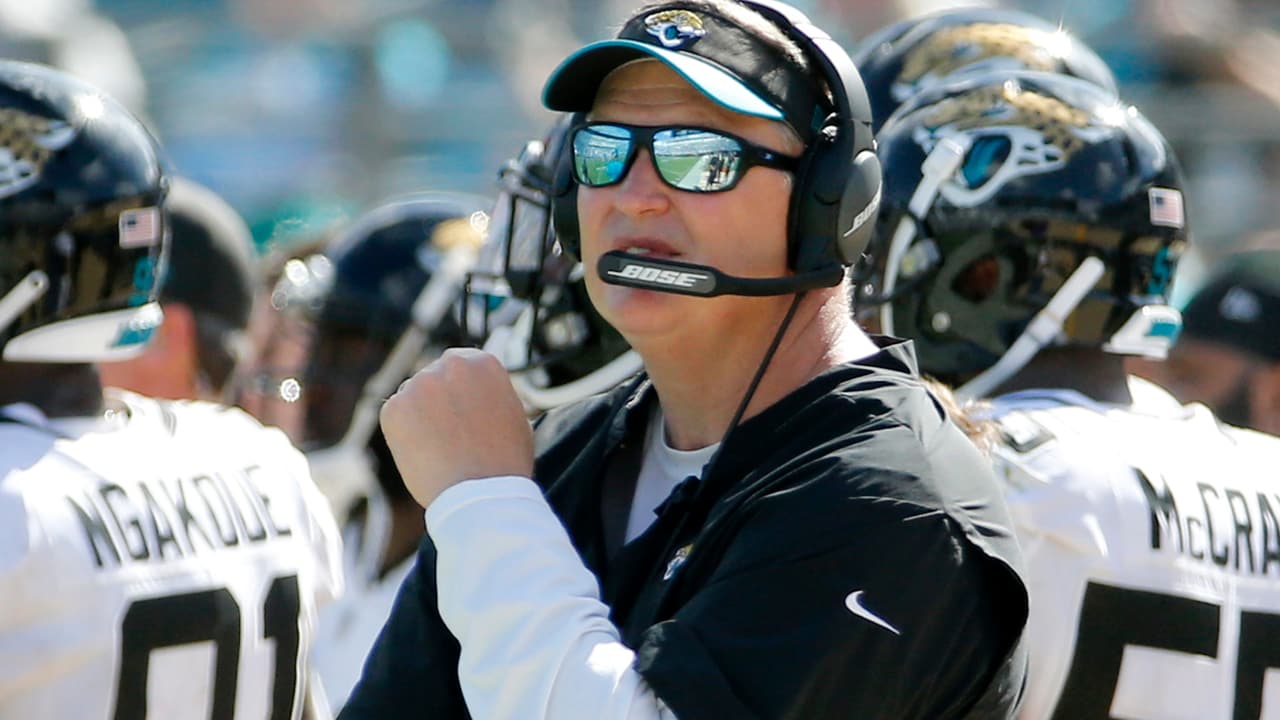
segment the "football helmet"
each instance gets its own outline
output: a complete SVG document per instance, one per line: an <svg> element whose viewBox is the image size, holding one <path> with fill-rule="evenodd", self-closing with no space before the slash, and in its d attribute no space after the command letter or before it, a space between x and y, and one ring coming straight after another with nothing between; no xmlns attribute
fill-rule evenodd
<svg viewBox="0 0 1280 720"><path fill-rule="evenodd" d="M1038 17L1021 11L984 7L964 7L950 9L895 23L865 38L855 49L854 59L866 86L873 112L873 131L877 131L897 107L916 94L932 86L969 75L999 70L1027 70L1069 75L1089 81L1114 94L1117 82L1110 70L1096 53L1065 30Z"/></svg>
<svg viewBox="0 0 1280 720"><path fill-rule="evenodd" d="M302 448L309 454L313 475L340 519L362 498L406 493L377 423L381 404L408 377L444 347L460 344L464 339L450 312L486 231L488 199L455 193L421 193L391 201L356 219L336 236L325 252L328 262L304 261L276 287L279 293L296 292L304 295L296 302L276 298L284 305L292 305L312 314L311 352L301 380L300 399L304 406Z"/></svg>
<svg viewBox="0 0 1280 720"><path fill-rule="evenodd" d="M156 300L157 282L166 262L167 236L163 204L167 185L156 141L135 117L101 91L63 72L32 64L0 60L0 356L4 361L79 363L123 359L138 353L163 318Z"/></svg>
<svg viewBox="0 0 1280 720"><path fill-rule="evenodd" d="M1110 352L1163 357L1180 328L1180 316L1166 303L1172 275L1188 240L1179 164L1165 139L1140 112L1089 82L1050 73L994 73L935 88L900 108L877 136L887 172L876 235L864 264L857 271L860 304L878 304L882 331L914 339L923 371L953 385L973 381L958 394L969 397L985 394L1017 370L1047 343L1095 346Z"/></svg>
<svg viewBox="0 0 1280 720"><path fill-rule="evenodd" d="M473 342L499 357L511 373L512 382L529 412L537 412L608 390L641 370L643 363L618 332L597 313L587 297L582 266L560 250L555 238L550 204L555 166L570 127L570 116L565 115L551 129L544 141L532 141L500 170L498 198L492 214L489 238L469 279L461 308L464 324Z"/></svg>

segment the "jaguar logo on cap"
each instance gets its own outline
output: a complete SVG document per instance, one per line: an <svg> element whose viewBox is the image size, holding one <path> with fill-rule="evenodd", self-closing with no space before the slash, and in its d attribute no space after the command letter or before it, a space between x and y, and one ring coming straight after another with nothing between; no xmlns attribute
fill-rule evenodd
<svg viewBox="0 0 1280 720"><path fill-rule="evenodd" d="M644 20L647 32L656 37L666 49L684 49L706 34L706 30L700 17L694 13L686 10L665 10L648 15Z"/></svg>

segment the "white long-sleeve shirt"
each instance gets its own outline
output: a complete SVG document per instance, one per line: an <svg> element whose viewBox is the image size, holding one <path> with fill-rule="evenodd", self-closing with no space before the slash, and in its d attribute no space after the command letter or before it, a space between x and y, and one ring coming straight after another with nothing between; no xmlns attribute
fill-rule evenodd
<svg viewBox="0 0 1280 720"><path fill-rule="evenodd" d="M561 524L532 480L519 477L498 477L461 483L441 493L426 511L427 528L437 548L437 585L441 617L462 646L458 675L469 711L476 720L504 718L574 720L668 720L674 717L632 667L634 656L611 623L595 577L585 568Z"/></svg>

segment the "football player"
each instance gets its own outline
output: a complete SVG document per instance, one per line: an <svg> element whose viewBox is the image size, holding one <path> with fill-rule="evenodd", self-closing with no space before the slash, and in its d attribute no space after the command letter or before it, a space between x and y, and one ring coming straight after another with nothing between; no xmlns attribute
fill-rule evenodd
<svg viewBox="0 0 1280 720"><path fill-rule="evenodd" d="M254 247L249 228L235 210L211 190L189 179L172 177L166 202L172 239L168 267L161 281L159 300L165 319L141 354L128 360L100 364L103 384L158 398L220 400L230 399L229 382L249 354L246 332L253 308L255 286Z"/></svg>
<svg viewBox="0 0 1280 720"><path fill-rule="evenodd" d="M1167 142L1139 111L1089 82L1056 74L1011 72L977 76L924 92L899 108L877 135L886 173L882 210L865 277L886 331L915 339L922 370L956 386L961 397L991 396L1000 439L993 452L1031 574L1031 665L1023 718L1257 718L1262 716L1264 680L1280 663L1275 637L1280 625L1280 500L1270 474L1280 450L1270 437L1224 427L1203 406L1182 406L1161 388L1125 374L1126 355L1163 357L1178 330L1179 315L1166 304L1170 280L1188 240L1181 172Z"/></svg>
<svg viewBox="0 0 1280 720"><path fill-rule="evenodd" d="M162 320L156 289L169 250L164 177L156 142L129 112L94 87L47 67L0 60L0 717L57 720L253 718L299 718L303 712L316 607L341 589L337 530L301 456L278 431L266 429L240 411L209 403L158 401L123 391L103 391L94 363L137 355Z"/></svg>
<svg viewBox="0 0 1280 720"><path fill-rule="evenodd" d="M484 237L489 203L482 198L452 193L420 193L392 200L364 214L338 233L322 258L312 258L285 275L276 292L294 296L277 302L311 309L312 345L299 392L304 411L302 444L317 480L342 523L346 593L322 613L313 659L332 709L340 708L360 674L362 663L387 616L425 530L422 511L407 492L390 455L377 421L381 403L396 387L442 348L463 341L450 310Z"/></svg>

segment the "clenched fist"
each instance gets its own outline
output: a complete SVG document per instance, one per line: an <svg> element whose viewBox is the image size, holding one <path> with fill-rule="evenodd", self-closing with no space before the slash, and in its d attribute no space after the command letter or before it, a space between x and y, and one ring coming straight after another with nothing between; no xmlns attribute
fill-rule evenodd
<svg viewBox="0 0 1280 720"><path fill-rule="evenodd" d="M466 480L508 475L532 477L533 465L532 430L505 369L495 357L480 350L456 348L446 350L442 356L407 380L383 406L380 413L380 424L405 485L417 502L425 508L445 489Z"/></svg>

